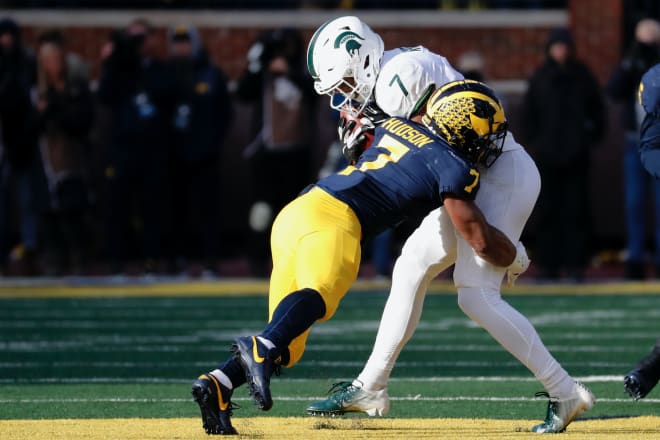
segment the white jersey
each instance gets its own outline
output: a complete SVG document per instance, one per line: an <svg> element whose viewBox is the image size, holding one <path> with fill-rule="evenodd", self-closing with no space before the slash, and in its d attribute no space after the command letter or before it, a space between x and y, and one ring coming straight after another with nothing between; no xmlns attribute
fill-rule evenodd
<svg viewBox="0 0 660 440"><path fill-rule="evenodd" d="M430 86L434 84L436 88L453 81L463 79L463 75L452 67L446 58L436 54L421 46L409 48L401 48L385 51L381 63L381 68L375 86L375 99L379 107L389 115L405 118L409 118L416 105Z"/></svg>
<svg viewBox="0 0 660 440"><path fill-rule="evenodd" d="M384 112L391 116L409 118L414 113L429 91L429 87L439 88L450 82L463 79L463 75L451 66L446 58L432 52L422 46L404 47L385 51L381 63L381 68L376 83L374 91L376 103ZM503 151L509 151L522 148L515 140L512 134L508 132L504 142Z"/></svg>

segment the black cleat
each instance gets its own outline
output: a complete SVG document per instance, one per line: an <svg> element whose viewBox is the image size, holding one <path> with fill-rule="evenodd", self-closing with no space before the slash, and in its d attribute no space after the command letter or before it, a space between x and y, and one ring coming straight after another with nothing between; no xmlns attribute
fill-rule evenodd
<svg viewBox="0 0 660 440"><path fill-rule="evenodd" d="M193 383L192 390L192 394L194 399L200 407L202 419L203 427L206 433L210 435L237 435L237 432L231 423L230 417L232 414L233 405L230 400L232 391L221 384L215 377L210 374L203 374Z"/></svg>
<svg viewBox="0 0 660 440"><path fill-rule="evenodd" d="M237 338L232 346L232 351L235 355L237 360L242 366L245 372L249 392L260 409L266 411L270 409L273 403L270 390L270 378L274 374L279 376L281 369L280 365L282 361L279 351L275 348L269 350L264 345L259 342L255 336L245 337Z"/></svg>
<svg viewBox="0 0 660 440"><path fill-rule="evenodd" d="M631 370L624 378L624 391L628 393L633 399L638 400L647 396L660 380L660 339L658 339L651 353L641 360L635 369Z"/></svg>
<svg viewBox="0 0 660 440"><path fill-rule="evenodd" d="M627 374L624 378L624 391L630 395L635 401L643 398L653 389L657 382L645 377L641 369L634 369Z"/></svg>

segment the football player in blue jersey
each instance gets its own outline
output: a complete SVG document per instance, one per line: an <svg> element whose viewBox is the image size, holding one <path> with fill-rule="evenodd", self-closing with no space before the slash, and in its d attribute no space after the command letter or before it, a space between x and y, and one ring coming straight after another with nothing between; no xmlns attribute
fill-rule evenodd
<svg viewBox="0 0 660 440"><path fill-rule="evenodd" d="M639 89L639 100L646 113L640 128L640 155L642 163L648 172L656 178L660 178L660 64L655 64L642 78ZM638 366L627 374L624 378L624 388L627 393L636 400L643 398L654 388L660 379L660 339L658 339L651 353L639 362Z"/></svg>
<svg viewBox="0 0 660 440"><path fill-rule="evenodd" d="M528 261L523 246L516 246L500 231L489 224L474 202L479 189L480 173L473 164L484 157L499 156L506 134L506 119L500 103L491 90L481 82L459 81L446 85L429 98L429 112L423 114L424 105L411 119L389 118L376 129L372 145L354 164L337 173L319 181L282 209L275 220L271 234L273 265L269 290L269 323L259 335L236 338L232 348L233 354L221 367L200 376L193 384L192 393L201 410L203 427L210 434L236 434L231 422L231 396L235 388L247 382L249 392L260 409L269 410L273 404L270 388L271 375L279 374L281 366L291 367L301 359L312 324L330 319L357 276L360 263L360 242L363 237L397 225L408 217L423 216L436 207L443 204L455 229L471 246L484 263L517 271ZM456 117L440 131L436 117L441 110L450 111L456 105Z"/></svg>
<svg viewBox="0 0 660 440"><path fill-rule="evenodd" d="M645 112L644 118L640 127L640 149L641 161L648 172L656 178L660 178L660 64L657 64L646 72L641 81L639 91L639 100Z"/></svg>

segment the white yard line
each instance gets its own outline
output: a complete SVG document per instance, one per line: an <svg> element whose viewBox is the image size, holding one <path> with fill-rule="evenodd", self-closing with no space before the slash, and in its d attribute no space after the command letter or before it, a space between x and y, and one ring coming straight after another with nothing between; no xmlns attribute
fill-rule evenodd
<svg viewBox="0 0 660 440"><path fill-rule="evenodd" d="M54 404L77 403L87 404L90 403L182 403L191 402L193 399L174 398L71 398L49 398L45 399L0 399L0 404ZM467 397L469 396L426 397L419 395L414 396L400 397L389 397L394 401L419 401L440 402L463 401L494 402L530 402L544 400L548 400L545 398L523 397ZM326 399L328 396L310 396L306 397L296 396L283 396L274 398L278 401L305 402L316 400ZM599 398L597 402L606 403L616 403L631 402L631 398ZM645 403L650 404L660 403L660 399L642 399L636 403ZM231 398L235 401L251 401L252 399L248 397Z"/></svg>
<svg viewBox="0 0 660 440"><path fill-rule="evenodd" d="M190 383L189 379L181 379L150 377L144 378L101 377L93 378L77 378L73 377L65 378L53 378L41 377L33 379L22 379L16 380L12 379L0 378L0 384L5 385L15 385L29 383L48 383L52 384L99 383L125 384L146 383L164 383L169 384ZM439 377L394 377L389 380L392 382L486 382L538 382L535 378L528 376L443 376ZM621 382L624 375L590 375L575 378L586 383L600 383ZM277 382L326 382L345 380L350 380L353 378L336 378L332 379L320 378L278 378Z"/></svg>

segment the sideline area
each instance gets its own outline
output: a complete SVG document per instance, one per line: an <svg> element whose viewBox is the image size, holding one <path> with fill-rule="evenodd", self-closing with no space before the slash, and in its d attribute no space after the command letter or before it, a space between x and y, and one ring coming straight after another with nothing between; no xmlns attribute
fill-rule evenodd
<svg viewBox="0 0 660 440"><path fill-rule="evenodd" d="M233 423L242 438L256 439L267 438L291 438L328 440L373 438L384 439L458 438L463 439L513 439L538 438L538 434L534 434L528 431L538 421L522 420L457 419L380 419L352 418L332 419L305 417L272 418L258 417L254 418L234 418ZM37 439L87 439L91 440L112 438L129 440L172 439L208 439L201 427L199 418L180 418L176 419L114 419L16 420L0 421L1 438L16 439L30 438ZM660 428L660 417L653 416L646 417L575 420L560 437L567 440L591 440L603 438L610 440L629 440L657 438Z"/></svg>
<svg viewBox="0 0 660 440"><path fill-rule="evenodd" d="M206 281L197 279L183 279L172 277L134 277L122 276L120 277L77 277L55 278L0 278L0 298L52 298L117 297L208 296L236 296L261 294L266 295L268 291L268 281L264 279L246 278L230 278ZM611 282L605 281L579 284L561 283L538 284L522 282L511 288L507 287L503 288L503 295L517 294L536 295L553 294L582 295L586 294L609 295L644 294L660 294L660 282ZM354 292L367 291L388 291L390 287L390 280L357 280L350 290ZM450 281L434 281L429 288L429 293L455 295L455 289Z"/></svg>

